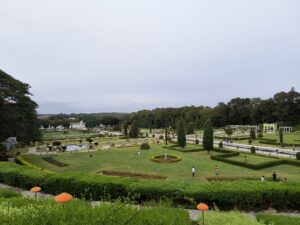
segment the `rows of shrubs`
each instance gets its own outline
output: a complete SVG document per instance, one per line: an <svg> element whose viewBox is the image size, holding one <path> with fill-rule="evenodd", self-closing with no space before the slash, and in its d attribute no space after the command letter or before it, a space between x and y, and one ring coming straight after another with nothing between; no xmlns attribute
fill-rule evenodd
<svg viewBox="0 0 300 225"><path fill-rule="evenodd" d="M77 173L47 174L35 169L20 166L16 164L5 162L0 162L0 182L28 189L33 186L38 185L42 187L43 191L52 194L57 194L63 192L68 192L78 197L92 200L115 199L122 197L129 197L133 200L139 203L150 201L168 200L174 206L194 207L198 202L205 202L212 206L214 204L221 209L233 209L256 210L267 209L271 206L279 210L290 209L300 209L300 187L299 183L282 183L247 181L219 182L195 183L187 185L183 182L177 181L169 181L145 180L120 177L111 177L100 175L90 175Z"/></svg>
<svg viewBox="0 0 300 225"><path fill-rule="evenodd" d="M1 199L0 197L0 221L1 225L22 225L26 224L35 225L47 225L51 224L60 225L72 225L76 224L91 225L147 225L145 224L158 225L164 224L173 225L192 225L188 215L188 212L181 209L175 209L163 207L153 208L140 208L119 202L109 203L103 203L93 206L88 202L76 200L63 205L56 204L53 199L45 200L40 200L19 198Z"/></svg>
<svg viewBox="0 0 300 225"><path fill-rule="evenodd" d="M42 157L43 160L49 163L59 167L64 167L69 166L68 164L58 161L52 157L48 156L44 156L46 157Z"/></svg>
<svg viewBox="0 0 300 225"><path fill-rule="evenodd" d="M239 161L232 159L229 158L233 157L238 156L241 154L238 152L232 152L230 153L226 153L215 155L211 155L210 158L214 160L223 162L238 166L245 167L251 169L258 170L271 167L280 165L285 164L296 166L300 166L300 162L294 160L286 159L279 159L272 157L270 157L275 159L273 160L272 160L256 164L252 164L248 162ZM261 156L264 157L266 156Z"/></svg>

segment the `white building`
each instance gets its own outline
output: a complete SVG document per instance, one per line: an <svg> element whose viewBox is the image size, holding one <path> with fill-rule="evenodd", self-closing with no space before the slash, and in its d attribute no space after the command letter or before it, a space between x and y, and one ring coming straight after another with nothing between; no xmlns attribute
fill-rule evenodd
<svg viewBox="0 0 300 225"><path fill-rule="evenodd" d="M70 125L70 129L77 130L87 130L87 129L84 122L82 121L78 122L80 123L73 122L75 123L71 122Z"/></svg>

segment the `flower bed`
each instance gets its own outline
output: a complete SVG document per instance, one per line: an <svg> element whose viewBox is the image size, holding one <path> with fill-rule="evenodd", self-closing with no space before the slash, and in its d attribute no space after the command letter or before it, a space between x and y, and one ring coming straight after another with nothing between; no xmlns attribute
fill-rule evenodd
<svg viewBox="0 0 300 225"><path fill-rule="evenodd" d="M180 157L172 155L168 155L165 157L164 155L160 155L158 156L153 156L151 159L152 161L162 163L173 163L178 162L182 159Z"/></svg>

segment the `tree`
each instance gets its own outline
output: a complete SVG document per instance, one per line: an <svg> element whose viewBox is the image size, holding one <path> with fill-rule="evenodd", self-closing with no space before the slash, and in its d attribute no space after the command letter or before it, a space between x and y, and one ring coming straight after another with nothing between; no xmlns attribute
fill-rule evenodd
<svg viewBox="0 0 300 225"><path fill-rule="evenodd" d="M204 126L203 141L203 148L209 152L211 150L213 150L213 143L214 139L213 134L213 128L212 123L210 119L209 119L205 122Z"/></svg>
<svg viewBox="0 0 300 225"><path fill-rule="evenodd" d="M9 137L17 137L18 142L22 144L29 144L29 143L41 140L41 133L39 129L40 124L37 118L37 114L36 110L38 105L30 98L31 95L29 91L30 87L29 85L15 79L11 76L0 70L0 143L4 140Z"/></svg>
<svg viewBox="0 0 300 225"><path fill-rule="evenodd" d="M177 141L179 146L183 148L186 146L186 133L184 123L184 121L182 117L181 116L177 123L177 130L176 128L177 136Z"/></svg>
<svg viewBox="0 0 300 225"><path fill-rule="evenodd" d="M168 145L168 129L166 125L165 128L165 145Z"/></svg>
<svg viewBox="0 0 300 225"><path fill-rule="evenodd" d="M193 122L189 122L188 124L187 122L187 126L186 133L189 134L193 134L194 133L195 125Z"/></svg>
<svg viewBox="0 0 300 225"><path fill-rule="evenodd" d="M254 129L251 129L250 132L250 139L255 140L256 138L256 133Z"/></svg>
<svg viewBox="0 0 300 225"><path fill-rule="evenodd" d="M137 138L139 134L139 130L138 125L136 121L133 121L131 124L131 126L129 136L132 138Z"/></svg>
<svg viewBox="0 0 300 225"><path fill-rule="evenodd" d="M283 145L283 135L284 137L283 131L280 127L279 129L279 139L280 145Z"/></svg>
<svg viewBox="0 0 300 225"><path fill-rule="evenodd" d="M124 136L128 136L128 123L126 120L123 125L124 135Z"/></svg>

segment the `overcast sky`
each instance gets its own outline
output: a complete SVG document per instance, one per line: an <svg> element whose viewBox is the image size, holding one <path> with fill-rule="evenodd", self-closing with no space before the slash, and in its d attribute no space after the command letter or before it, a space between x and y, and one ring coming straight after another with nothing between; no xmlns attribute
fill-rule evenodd
<svg viewBox="0 0 300 225"><path fill-rule="evenodd" d="M0 68L14 77L32 86L33 99L39 104L38 113L103 112L126 112L159 107L171 107L189 105L204 105L213 106L222 101L227 102L234 97L255 97L268 98L280 91L288 91L293 85L299 92L300 76L300 0L294 0L171 0L0 0Z"/></svg>

